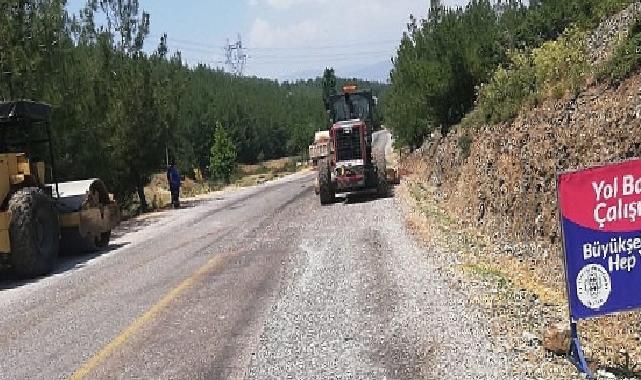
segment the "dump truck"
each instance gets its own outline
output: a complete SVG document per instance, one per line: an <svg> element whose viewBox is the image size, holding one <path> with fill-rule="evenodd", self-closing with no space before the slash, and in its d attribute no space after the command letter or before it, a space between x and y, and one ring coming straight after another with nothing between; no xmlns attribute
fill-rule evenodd
<svg viewBox="0 0 641 380"><path fill-rule="evenodd" d="M0 206L0 262L8 266L19 278L31 278L50 273L54 268L59 252L76 253L95 250L108 246L112 230L120 221L119 207L100 178L59 183L55 167L50 124L51 108L48 104L29 101L0 102Z"/></svg>
<svg viewBox="0 0 641 380"><path fill-rule="evenodd" d="M328 130L316 132L314 138L314 143L309 146L309 157L311 162L313 166L317 166L319 161L327 157L333 151L331 143L330 134Z"/></svg>
<svg viewBox="0 0 641 380"><path fill-rule="evenodd" d="M386 175L385 147L374 148L372 142L373 133L381 129L375 113L376 101L371 90L360 90L354 85L345 85L342 93L332 95L325 99L325 105L330 117L332 125L329 131L330 141L333 147L333 153L318 162L318 192L321 204L326 205L334 202L337 194L347 194L359 192L373 192L381 196L386 196L389 190Z"/></svg>

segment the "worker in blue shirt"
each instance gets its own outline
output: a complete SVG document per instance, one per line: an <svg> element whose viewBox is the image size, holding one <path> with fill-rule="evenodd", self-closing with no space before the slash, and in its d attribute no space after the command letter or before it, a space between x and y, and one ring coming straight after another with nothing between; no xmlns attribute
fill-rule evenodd
<svg viewBox="0 0 641 380"><path fill-rule="evenodd" d="M169 186L171 194L171 202L174 208L180 207L180 203L179 198L180 194L181 180L180 174L174 162L171 162L167 170L167 179Z"/></svg>

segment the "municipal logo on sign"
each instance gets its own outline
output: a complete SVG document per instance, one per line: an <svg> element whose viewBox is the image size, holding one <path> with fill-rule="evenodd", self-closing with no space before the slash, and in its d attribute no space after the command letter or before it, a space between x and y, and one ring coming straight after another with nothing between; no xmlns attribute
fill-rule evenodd
<svg viewBox="0 0 641 380"><path fill-rule="evenodd" d="M603 266L596 264L589 264L582 268L579 273L576 280L577 290L577 295L581 303L585 306L591 309L598 309L606 303L611 291L611 282L610 277L607 271Z"/></svg>

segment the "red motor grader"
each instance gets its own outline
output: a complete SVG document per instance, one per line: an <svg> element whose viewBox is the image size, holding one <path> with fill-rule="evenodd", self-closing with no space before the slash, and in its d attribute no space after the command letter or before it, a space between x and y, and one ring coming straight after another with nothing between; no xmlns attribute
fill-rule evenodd
<svg viewBox="0 0 641 380"><path fill-rule="evenodd" d="M347 194L359 192L372 192L385 197L388 193L388 183L386 175L385 147L373 147L373 134L381 129L375 114L376 100L370 90L359 90L353 85L343 86L343 93L329 96L325 101L332 125L329 131L333 152L328 156L320 161L318 167L318 179L320 202L323 205L334 203L337 194Z"/></svg>

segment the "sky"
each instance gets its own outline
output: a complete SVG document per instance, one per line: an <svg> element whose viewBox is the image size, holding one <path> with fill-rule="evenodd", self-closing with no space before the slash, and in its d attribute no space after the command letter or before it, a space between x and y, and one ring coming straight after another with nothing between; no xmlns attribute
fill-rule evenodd
<svg viewBox="0 0 641 380"><path fill-rule="evenodd" d="M284 80L320 76L325 67L334 67L339 76L359 76L367 79L384 80L410 14L424 19L429 5L429 0L211 0L195 0L180 2L173 0L140 0L141 7L151 14L151 32L145 47L150 51L155 48L161 35L167 32L170 50L180 50L185 61L189 64L205 63L214 66L224 66L224 47L229 39L233 44L240 34L247 57L245 74ZM68 0L68 9L74 13L84 4L86 0ZM444 0L444 4L450 6L464 5L468 0Z"/></svg>

